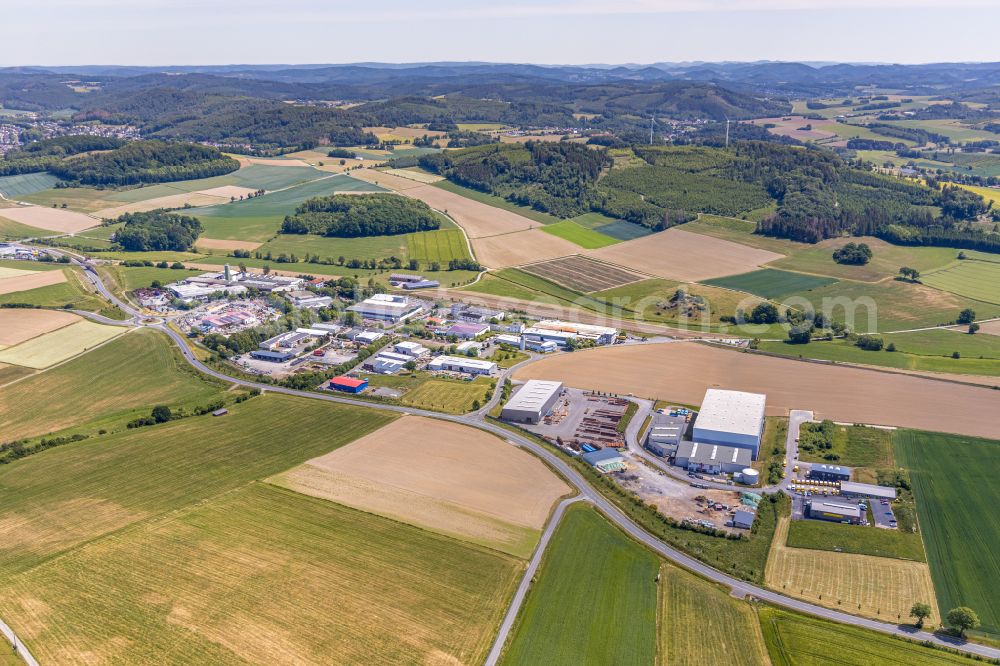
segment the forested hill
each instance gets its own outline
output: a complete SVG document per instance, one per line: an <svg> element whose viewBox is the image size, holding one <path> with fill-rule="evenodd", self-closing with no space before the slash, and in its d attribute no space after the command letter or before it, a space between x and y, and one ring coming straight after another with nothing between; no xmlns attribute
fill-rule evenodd
<svg viewBox="0 0 1000 666"><path fill-rule="evenodd" d="M132 185L146 183L158 183L217 176L237 170L240 166L237 161L222 154L216 149L202 145L156 141L134 141L114 150L99 152L60 161L48 167L48 171L68 182L89 185Z"/></svg>

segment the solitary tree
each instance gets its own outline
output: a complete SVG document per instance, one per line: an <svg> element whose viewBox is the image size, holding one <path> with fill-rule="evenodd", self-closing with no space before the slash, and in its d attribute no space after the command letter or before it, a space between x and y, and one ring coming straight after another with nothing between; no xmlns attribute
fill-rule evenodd
<svg viewBox="0 0 1000 666"><path fill-rule="evenodd" d="M967 631L979 627L981 623L976 613L971 608L965 607L958 607L949 611L945 619L949 625L959 630L960 635L964 637Z"/></svg>
<svg viewBox="0 0 1000 666"><path fill-rule="evenodd" d="M958 324L970 324L975 321L976 315L975 311L969 308L968 307L960 312L957 321Z"/></svg>
<svg viewBox="0 0 1000 666"><path fill-rule="evenodd" d="M909 614L912 617L916 618L916 626L919 628L923 627L925 620L931 615L932 611L931 607L928 603L916 602L911 608Z"/></svg>
<svg viewBox="0 0 1000 666"><path fill-rule="evenodd" d="M157 405L152 409L151 416L156 423L163 423L171 420L172 416L172 411L167 405Z"/></svg>

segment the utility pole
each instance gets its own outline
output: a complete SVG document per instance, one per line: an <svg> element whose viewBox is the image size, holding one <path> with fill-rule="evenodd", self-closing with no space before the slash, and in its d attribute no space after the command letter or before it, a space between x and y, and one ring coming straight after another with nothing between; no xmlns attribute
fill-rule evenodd
<svg viewBox="0 0 1000 666"><path fill-rule="evenodd" d="M726 129L725 142L725 146L728 150L729 144L730 121L730 120L726 116Z"/></svg>
<svg viewBox="0 0 1000 666"><path fill-rule="evenodd" d="M653 145L654 133L654 115L651 114L650 123L650 132L649 145Z"/></svg>

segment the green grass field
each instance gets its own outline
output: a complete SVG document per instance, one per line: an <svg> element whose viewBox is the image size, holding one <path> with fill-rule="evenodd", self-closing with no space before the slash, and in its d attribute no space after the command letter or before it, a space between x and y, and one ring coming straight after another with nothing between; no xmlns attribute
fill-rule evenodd
<svg viewBox="0 0 1000 666"><path fill-rule="evenodd" d="M892 437L891 431L861 426L835 426L833 445L832 449L821 451L807 451L800 446L800 459L809 462L828 462L822 457L826 452L840 456L836 463L852 467L883 468L891 468L893 464Z"/></svg>
<svg viewBox="0 0 1000 666"><path fill-rule="evenodd" d="M657 645L656 631L658 558L612 526L593 509L575 504L567 510L550 543L535 583L530 591L502 660L504 664L586 665L591 664L651 664L655 661Z"/></svg>
<svg viewBox="0 0 1000 666"><path fill-rule="evenodd" d="M836 282L833 278L824 277L771 269L761 269L744 274L706 280L702 283L709 285L747 292L768 299L780 299L786 296L810 291Z"/></svg>
<svg viewBox="0 0 1000 666"><path fill-rule="evenodd" d="M942 614L957 606L969 606L975 610L983 623L982 630L996 639L1000 637L1000 513L995 509L1000 503L1000 486L995 482L1000 469L1000 441L934 433L902 430L895 433L894 445L897 464L908 470L916 499L918 515L934 583Z"/></svg>
<svg viewBox="0 0 1000 666"><path fill-rule="evenodd" d="M896 664L910 666L940 666L968 664L969 658L907 642L883 634L768 607L759 609L760 623L772 666L871 666L875 664Z"/></svg>
<svg viewBox="0 0 1000 666"><path fill-rule="evenodd" d="M734 666L762 666L767 663L767 651L756 614L752 606L744 601L735 599L725 589L674 566L665 565L661 568L660 585L659 650L657 663L663 666L700 666L704 664L728 664Z"/></svg>
<svg viewBox="0 0 1000 666"><path fill-rule="evenodd" d="M552 224L560 222L560 218L533 209L525 206L520 206L503 198L461 186L447 180L442 180L433 184L434 186L479 202L516 213L532 220L545 224Z"/></svg>
<svg viewBox="0 0 1000 666"><path fill-rule="evenodd" d="M18 291L0 295L0 304L6 304L17 303L49 308L60 308L67 307L89 311L99 311L108 305L105 301L88 289L85 279L79 270L74 268L64 268L62 264L56 264L50 267L55 270L63 270L66 274L66 282L54 284L24 291ZM32 270L37 270L44 265L36 262L31 265Z"/></svg>
<svg viewBox="0 0 1000 666"><path fill-rule="evenodd" d="M807 244L755 234L756 223L748 220L704 214L700 214L697 220L678 227L686 231L703 234L749 246L786 255L790 255L800 250L812 247Z"/></svg>
<svg viewBox="0 0 1000 666"><path fill-rule="evenodd" d="M166 284L184 279L189 276L203 273L205 271L147 267L127 267L120 265L110 265L100 267L102 279L107 286L115 293L120 295L124 292L130 291L140 288L148 288L154 280Z"/></svg>
<svg viewBox="0 0 1000 666"><path fill-rule="evenodd" d="M421 382L402 396L400 402L404 405L420 409L426 409L455 414L465 413L473 409L473 402L478 400L480 404L485 404L485 396L490 387L491 380L483 377L470 382L460 380L430 379Z"/></svg>
<svg viewBox="0 0 1000 666"><path fill-rule="evenodd" d="M406 234L407 258L418 260L423 265L437 262L443 267L447 267L448 262L454 259L467 259L471 258L466 240L462 231L457 229L441 229L441 230Z"/></svg>
<svg viewBox="0 0 1000 666"><path fill-rule="evenodd" d="M924 284L962 296L1000 306L1000 257L990 261L964 260L941 269L921 275L921 280Z"/></svg>
<svg viewBox="0 0 1000 666"><path fill-rule="evenodd" d="M972 335L962 332L941 329L906 333L881 335L887 344L893 343L898 351L865 351L848 340L815 341L806 345L789 344L784 342L762 342L759 348L764 351L784 355L917 371L992 376L1000 376L1000 338L985 334ZM954 351L959 351L960 359L951 358Z"/></svg>
<svg viewBox="0 0 1000 666"><path fill-rule="evenodd" d="M805 520L793 520L790 524L787 543L789 547L817 550L835 551L839 548L842 552L910 560L924 562L926 558L919 534L907 533L900 530L889 530L871 526L849 525L818 520L807 519Z"/></svg>
<svg viewBox="0 0 1000 666"><path fill-rule="evenodd" d="M956 260L959 250L945 247L914 247L893 245L872 237L859 237L851 241L868 244L874 253L869 264L861 266L839 264L832 260L833 247L829 241L823 244L799 246L789 255L770 264L774 268L829 276L843 279L873 282L897 275L899 267L908 266L925 273L944 267ZM966 251L966 255L977 256L981 254Z"/></svg>
<svg viewBox="0 0 1000 666"><path fill-rule="evenodd" d="M273 257L277 257L281 254L294 255L301 261L307 254L319 256L324 259L337 260L341 255L347 259L380 259L394 257L405 260L407 249L407 235L376 236L351 238L338 238L314 235L278 234L273 240L269 240L256 250L262 253L271 252Z"/></svg>
<svg viewBox="0 0 1000 666"><path fill-rule="evenodd" d="M569 241L584 249L595 249L615 244L621 241L620 240L596 230L585 227L572 220L563 220L559 222L541 227L542 231Z"/></svg>
<svg viewBox="0 0 1000 666"><path fill-rule="evenodd" d="M293 662L298 663L481 663L522 568L516 559L386 519L259 483L251 483L102 539L62 557L57 565L39 567L4 584L4 615L26 603L44 603L49 612L33 630L29 645L39 658L52 663L76 663L82 651L104 661L137 664L190 663L236 664Z"/></svg>
<svg viewBox="0 0 1000 666"><path fill-rule="evenodd" d="M575 217L571 220L579 225L620 241L631 240L651 234L652 230L644 226L609 217L600 213L592 212Z"/></svg>
<svg viewBox="0 0 1000 666"><path fill-rule="evenodd" d="M132 332L68 362L0 390L0 429L4 441L56 432L96 434L99 429L120 430L128 420L147 414L153 404L190 408L206 403L221 396L223 387L206 379L187 365L162 334L147 329Z"/></svg>
<svg viewBox="0 0 1000 666"><path fill-rule="evenodd" d="M18 199L24 196L52 188L59 182L59 178L47 172L40 172L0 177L0 193L9 199Z"/></svg>

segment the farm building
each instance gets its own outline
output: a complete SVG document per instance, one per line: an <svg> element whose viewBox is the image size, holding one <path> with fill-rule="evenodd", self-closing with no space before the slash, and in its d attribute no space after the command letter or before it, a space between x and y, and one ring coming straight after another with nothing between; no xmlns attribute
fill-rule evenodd
<svg viewBox="0 0 1000 666"><path fill-rule="evenodd" d="M809 518L839 522L848 522L856 524L860 521L862 513L860 507L856 504L832 502L828 501L813 500L806 503L806 513Z"/></svg>
<svg viewBox="0 0 1000 666"><path fill-rule="evenodd" d="M395 344L394 347L396 353L406 355L413 358L419 358L428 354L430 350L418 343L410 341L405 341Z"/></svg>
<svg viewBox="0 0 1000 666"><path fill-rule="evenodd" d="M356 313L364 319L383 321L389 321L394 323L408 320L423 311L423 305L416 301L412 301L406 296L386 294L374 294L373 296L347 308L348 310Z"/></svg>
<svg viewBox="0 0 1000 666"><path fill-rule="evenodd" d="M603 473L609 473L615 471L623 471L626 467L624 457L614 449L608 448L598 450L586 453L581 456L583 460Z"/></svg>
<svg viewBox="0 0 1000 666"><path fill-rule="evenodd" d="M560 382L540 380L528 380L512 397L502 409L501 418L513 422L536 424L549 412L561 393L564 385Z"/></svg>
<svg viewBox="0 0 1000 666"><path fill-rule="evenodd" d="M618 334L617 329L607 327L554 320L546 320L539 322L533 326L524 329L523 334L526 341L543 342L553 342L560 346L566 346L570 340L587 340L599 345L610 344Z"/></svg>
<svg viewBox="0 0 1000 666"><path fill-rule="evenodd" d="M749 449L697 442L683 441L678 445L675 460L675 464L690 471L703 472L712 474L725 473L738 473L751 465L751 454Z"/></svg>
<svg viewBox="0 0 1000 666"><path fill-rule="evenodd" d="M451 326L446 332L447 335L456 337L460 339L473 339L490 331L490 324L472 323L458 323Z"/></svg>
<svg viewBox="0 0 1000 666"><path fill-rule="evenodd" d="M693 441L747 449L751 451L752 459L757 459L765 421L765 395L745 392L713 389L708 389L694 424Z"/></svg>
<svg viewBox="0 0 1000 666"><path fill-rule="evenodd" d="M494 362L472 358L449 356L439 356L432 360L427 366L427 370L432 371L447 371L463 373L473 375L487 375L491 374L497 370L497 366Z"/></svg>
<svg viewBox="0 0 1000 666"><path fill-rule="evenodd" d="M750 529L756 516L756 512L749 508L742 507L737 509L736 509L733 520L734 527L746 529Z"/></svg>
<svg viewBox="0 0 1000 666"><path fill-rule="evenodd" d="M339 376L330 380L328 387L334 390L350 393L358 394L365 390L368 386L368 380L344 376Z"/></svg>
<svg viewBox="0 0 1000 666"><path fill-rule="evenodd" d="M847 467L823 464L812 464L807 474L807 478L815 480L840 482L849 481L851 476L851 469Z"/></svg>
<svg viewBox="0 0 1000 666"><path fill-rule="evenodd" d="M861 497L881 500L884 499L891 501L896 499L896 489L892 487L861 483L846 481L842 481L840 485L841 494L846 497Z"/></svg>
<svg viewBox="0 0 1000 666"><path fill-rule="evenodd" d="M663 457L674 455L686 430L687 425L685 417L672 416L662 411L658 411L653 414L646 439L646 448L656 455Z"/></svg>

